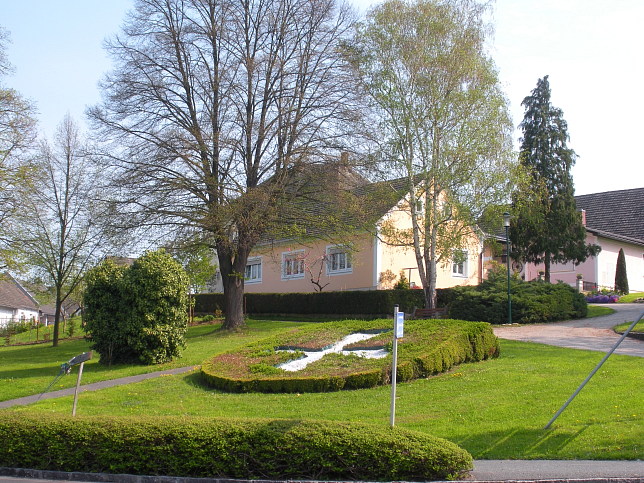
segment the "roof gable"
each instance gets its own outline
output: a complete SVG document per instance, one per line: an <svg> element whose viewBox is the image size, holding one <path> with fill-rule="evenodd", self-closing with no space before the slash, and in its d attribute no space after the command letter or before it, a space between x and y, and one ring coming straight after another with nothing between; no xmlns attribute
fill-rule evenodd
<svg viewBox="0 0 644 483"><path fill-rule="evenodd" d="M636 243L644 244L644 188L630 189L575 196L577 208L585 210L586 214L586 226L589 231L595 231L602 236L613 237L626 241L631 240Z"/></svg>
<svg viewBox="0 0 644 483"><path fill-rule="evenodd" d="M15 309L38 310L38 304L28 292L14 279L8 274L0 275L0 306Z"/></svg>

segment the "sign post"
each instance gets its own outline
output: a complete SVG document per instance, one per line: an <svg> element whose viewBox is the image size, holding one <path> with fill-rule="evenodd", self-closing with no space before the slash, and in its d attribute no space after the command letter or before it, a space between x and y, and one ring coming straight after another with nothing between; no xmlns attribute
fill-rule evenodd
<svg viewBox="0 0 644 483"><path fill-rule="evenodd" d="M72 367L75 365L80 364L76 387L75 390L73 403L72 416L76 416L76 411L77 405L78 395L84 364L88 360L92 359L92 352L91 351L79 355L71 359L67 364L66 371L70 372Z"/></svg>
<svg viewBox="0 0 644 483"><path fill-rule="evenodd" d="M395 422L395 410L396 390L397 368L397 339L403 337L404 323L404 312L398 312L398 305L394 305L394 321L393 342L392 359L391 382L391 397L390 420L390 426L394 428Z"/></svg>

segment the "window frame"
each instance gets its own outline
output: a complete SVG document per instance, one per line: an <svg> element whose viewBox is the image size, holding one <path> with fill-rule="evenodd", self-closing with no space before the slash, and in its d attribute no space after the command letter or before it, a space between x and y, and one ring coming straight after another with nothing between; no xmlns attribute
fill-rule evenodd
<svg viewBox="0 0 644 483"><path fill-rule="evenodd" d="M353 263L351 251L341 246L336 245L332 245L327 247L326 251L326 255L327 259L326 261L327 275L331 276L335 275L339 275L348 274L353 272ZM338 268L334 269L332 268L334 255L344 255L344 268Z"/></svg>
<svg viewBox="0 0 644 483"><path fill-rule="evenodd" d="M262 282L263 270L263 261L261 255L256 257L249 257L245 268L244 277L244 284L254 284ZM257 277L253 278L247 278L246 275L247 274L246 270L253 266L259 266L259 273ZM252 274L252 267L251 269L251 276Z"/></svg>
<svg viewBox="0 0 644 483"><path fill-rule="evenodd" d="M298 254L304 253L304 250L294 250L296 251L283 252L281 256L281 280L292 280L303 279L305 276L305 264L303 258L299 258ZM292 261L298 261L301 269L302 270L295 273L287 274L286 269L287 262L291 262Z"/></svg>
<svg viewBox="0 0 644 483"><path fill-rule="evenodd" d="M460 262L456 262L453 256L451 264L452 268L451 272L453 277L465 278L469 278L469 252L466 250L455 250L454 253L459 252L463 255L463 260ZM457 269L460 267L460 270Z"/></svg>

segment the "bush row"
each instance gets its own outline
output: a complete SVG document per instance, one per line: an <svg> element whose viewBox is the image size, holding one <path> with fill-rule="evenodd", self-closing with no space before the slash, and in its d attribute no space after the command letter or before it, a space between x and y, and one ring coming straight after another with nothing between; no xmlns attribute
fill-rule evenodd
<svg viewBox="0 0 644 483"><path fill-rule="evenodd" d="M246 314L330 314L372 316L381 316L392 313L394 305L399 305L399 310L409 313L416 307L425 307L423 290L374 290L372 291L352 291L309 293L249 293L244 295L245 310ZM223 294L199 294L195 296L195 313L213 313L218 310L225 312L225 302ZM450 297L449 289L437 289L437 305L441 307L446 305Z"/></svg>
<svg viewBox="0 0 644 483"><path fill-rule="evenodd" d="M102 472L114 474L157 475L185 477L298 480L387 480L425 481L452 478L472 468L472 458L467 452L451 442L424 434L401 429L346 422L287 420L254 420L190 418L74 418L52 415L5 414L0 419L0 439L3 443L3 450L0 454L0 466L74 472Z"/></svg>
<svg viewBox="0 0 644 483"><path fill-rule="evenodd" d="M296 372L289 372L275 366L279 363L298 358L302 354L291 354L275 351L280 347L296 348L308 345L315 335L320 349L351 333L370 331L390 327L391 320L367 321L347 321L318 324L293 330L214 357L204 362L201 369L202 380L211 387L230 392L322 392L373 387L389 383L391 379L391 355L381 359L371 359L337 353L332 353ZM443 372L455 365L465 362L479 361L499 355L499 344L489 324L449 320L414 320L406 322L404 338L399 340L397 380L406 381ZM391 346L392 332L386 332L370 340L372 345Z"/></svg>
<svg viewBox="0 0 644 483"><path fill-rule="evenodd" d="M535 323L582 318L587 315L587 304L585 298L572 287L563 283L551 284L539 281L525 282L514 279L511 283L512 321L518 323ZM507 285L498 281L486 281L477 286L457 287L452 288L452 297L449 307L450 317L466 320L484 321L495 324L506 323L508 318L508 306Z"/></svg>

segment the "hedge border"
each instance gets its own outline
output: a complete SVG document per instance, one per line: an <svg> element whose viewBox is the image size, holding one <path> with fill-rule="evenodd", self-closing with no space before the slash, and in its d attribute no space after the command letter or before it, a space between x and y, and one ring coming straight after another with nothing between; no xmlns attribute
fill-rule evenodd
<svg viewBox="0 0 644 483"><path fill-rule="evenodd" d="M442 480L452 478L472 468L472 456L454 443L422 433L403 429L348 422L260 419L148 417L75 417L53 415L8 413L0 416L0 438L3 442L3 450L0 454L0 466L56 471L188 477L233 478L239 479L417 481Z"/></svg>

